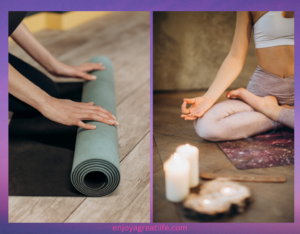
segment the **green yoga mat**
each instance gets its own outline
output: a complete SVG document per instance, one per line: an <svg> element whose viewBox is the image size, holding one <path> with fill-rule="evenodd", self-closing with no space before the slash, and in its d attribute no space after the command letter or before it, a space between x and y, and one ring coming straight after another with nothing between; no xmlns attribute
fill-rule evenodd
<svg viewBox="0 0 300 234"><path fill-rule="evenodd" d="M119 155L118 144L117 127L99 122L91 121L86 121L86 122L97 126L95 130L86 130L78 127L73 165L71 175L71 181L74 187L80 192L88 196L97 196L95 197L105 196L113 192L118 186L120 182L120 176ZM100 106L109 111L116 117L116 107L114 87L113 66L111 62L108 58L101 56L97 56L90 60L90 62L97 63L103 63L105 70L91 72L91 74L96 75L97 79L93 81L89 81L84 84L82 96L82 103L94 102L96 106Z"/></svg>

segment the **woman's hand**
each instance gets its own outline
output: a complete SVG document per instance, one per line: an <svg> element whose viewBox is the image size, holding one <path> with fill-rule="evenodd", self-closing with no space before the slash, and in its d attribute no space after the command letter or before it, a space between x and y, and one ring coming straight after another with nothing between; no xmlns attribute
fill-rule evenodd
<svg viewBox="0 0 300 234"><path fill-rule="evenodd" d="M70 100L53 98L54 97L49 96L47 100L43 102L43 104L37 108L45 117L53 121L69 126L75 125L81 127L85 129L89 129L91 130L96 129L96 126L94 125L84 123L82 120L89 120L102 122L109 125L113 125L117 126L119 124L116 120L115 116L114 116L108 111L99 106L94 106L93 102L89 103L85 103L75 102Z"/></svg>
<svg viewBox="0 0 300 234"><path fill-rule="evenodd" d="M50 73L53 75L63 77L74 77L81 78L87 80L95 80L96 77L87 73L88 72L94 70L103 70L106 68L102 64L92 63L86 63L79 66L72 66L64 64L60 62L36 39L27 28L24 23L21 23L14 32L13 32L11 36L16 42L19 45L34 59Z"/></svg>
<svg viewBox="0 0 300 234"><path fill-rule="evenodd" d="M59 99L52 97L43 90L34 84L17 71L16 69L9 64L9 93L24 102L36 109L40 112L47 118L53 121L69 126L74 125L87 129L95 129L96 126L82 122L82 120L89 120L102 122L106 124L113 125L117 126L118 124L115 117L108 111L99 106L94 106L94 103L82 103L64 99Z"/></svg>
<svg viewBox="0 0 300 234"><path fill-rule="evenodd" d="M47 69L49 73L50 73L55 76L60 77L72 77L81 78L87 80L95 80L97 77L93 75L87 73L87 72L95 70L104 70L105 68L102 63L85 63L79 66L73 66L67 65L56 60L54 64L54 65Z"/></svg>
<svg viewBox="0 0 300 234"><path fill-rule="evenodd" d="M194 98L190 99L184 99L184 101L181 107L182 113L181 117L186 120L194 120L199 117L202 117L213 105L215 101L212 99L203 96L201 97ZM190 108L187 109L186 106L188 104L192 104Z"/></svg>

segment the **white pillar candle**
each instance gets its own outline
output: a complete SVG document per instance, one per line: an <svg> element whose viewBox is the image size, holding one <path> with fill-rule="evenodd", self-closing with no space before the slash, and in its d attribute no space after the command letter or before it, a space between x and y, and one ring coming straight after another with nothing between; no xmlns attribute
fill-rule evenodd
<svg viewBox="0 0 300 234"><path fill-rule="evenodd" d="M199 151L197 147L186 144L187 145L182 145L178 147L177 146L176 152L181 156L185 158L189 161L190 165L190 181L189 186L192 187L196 187L199 183Z"/></svg>
<svg viewBox="0 0 300 234"><path fill-rule="evenodd" d="M173 154L164 164L165 177L166 189L166 198L170 201L175 202L179 202L185 199L186 197L189 193L189 170L190 166L188 161L187 160L176 153Z"/></svg>

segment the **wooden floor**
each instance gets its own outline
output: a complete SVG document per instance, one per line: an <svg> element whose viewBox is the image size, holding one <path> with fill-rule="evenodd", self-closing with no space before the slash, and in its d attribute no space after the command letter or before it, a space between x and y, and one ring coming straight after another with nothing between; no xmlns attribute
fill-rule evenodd
<svg viewBox="0 0 300 234"><path fill-rule="evenodd" d="M279 184L265 183L257 183L243 182L242 184L249 187L251 191L253 200L246 212L235 216L213 221L216 222L294 222L294 165L286 166L265 168L246 170L238 170L234 166L223 152L219 148L215 143L206 141L197 136L194 129L192 121L185 121L180 118L181 113L180 108L183 98L191 98L197 96L202 96L205 92L178 92L174 93L160 93L154 95L153 115L154 121L153 126L154 130L153 169L153 222L197 222L196 220L190 219L183 215L182 203L172 203L167 201L165 197L165 186L163 164L175 150L178 145L189 143L198 147L200 152L200 172L211 172L216 171L221 174L249 174L272 175L282 175L287 178L287 182ZM225 94L218 100L220 101L225 99ZM200 180L200 185L206 181Z"/></svg>
<svg viewBox="0 0 300 234"><path fill-rule="evenodd" d="M118 121L120 124L118 128L121 176L121 182L119 188L112 194L104 198L64 197L9 197L9 222L150 222L150 95L149 91L150 73L150 17L149 12L115 12L71 30L67 31L42 31L35 34L37 38L56 58L65 63L73 65L78 65L87 61L94 56L99 55L107 56L112 60L115 70L115 83ZM15 44L11 43L9 48L10 52L46 73L43 69ZM74 81L74 79L55 78L48 74L52 78L58 82Z"/></svg>

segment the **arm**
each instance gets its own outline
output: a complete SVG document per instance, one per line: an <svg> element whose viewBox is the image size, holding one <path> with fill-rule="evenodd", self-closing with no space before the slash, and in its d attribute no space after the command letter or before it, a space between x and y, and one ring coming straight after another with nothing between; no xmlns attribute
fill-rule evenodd
<svg viewBox="0 0 300 234"><path fill-rule="evenodd" d="M237 16L236 27L233 42L229 53L220 68L212 84L204 96L196 98L190 99L184 99L182 106L182 114L190 114L181 116L187 120L191 120L195 119L204 115L206 111L210 109L216 101L221 95L230 85L237 77L241 71L244 65L249 44L251 34L252 26L252 20L250 12L237 12ZM191 108L186 109L186 104L192 104Z"/></svg>
<svg viewBox="0 0 300 234"><path fill-rule="evenodd" d="M9 93L33 107L42 113L46 117L53 121L70 126L75 125L87 129L95 129L96 126L82 122L82 120L90 120L99 121L111 125L117 125L119 124L115 121L115 117L108 111L104 109L99 106L94 106L94 103L79 103L68 100L54 98L49 95L18 72L14 67L9 64Z"/></svg>
<svg viewBox="0 0 300 234"><path fill-rule="evenodd" d="M53 56L50 53L30 32L24 24L25 23L21 23L17 28L11 35L12 39L21 47L35 60L50 73L56 76L71 77L75 77L82 78L88 80L93 80L97 78L87 73L87 71L96 70L101 70L106 69L101 65L103 64L87 63L83 64L77 67L67 65L60 62Z"/></svg>

